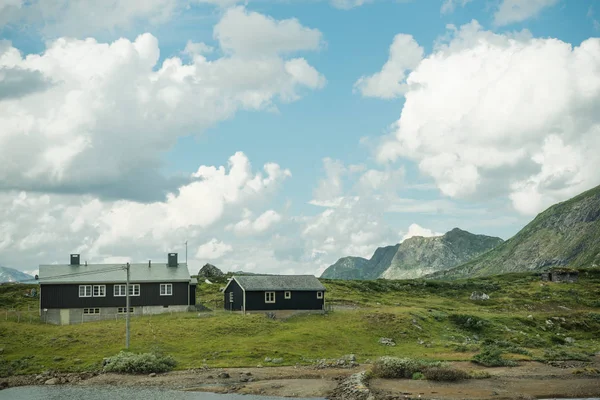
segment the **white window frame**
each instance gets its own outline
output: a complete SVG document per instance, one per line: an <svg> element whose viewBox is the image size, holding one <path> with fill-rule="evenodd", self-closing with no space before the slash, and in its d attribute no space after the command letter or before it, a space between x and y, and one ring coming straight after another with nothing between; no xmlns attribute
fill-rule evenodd
<svg viewBox="0 0 600 400"><path fill-rule="evenodd" d="M132 296L140 296L140 285L138 284L129 284L130 293L129 294L130 298Z"/></svg>
<svg viewBox="0 0 600 400"><path fill-rule="evenodd" d="M285 299L291 299L291 291L285 291L284 296Z"/></svg>
<svg viewBox="0 0 600 400"><path fill-rule="evenodd" d="M126 297L126 285L124 284L117 284L113 286L113 296L116 297Z"/></svg>
<svg viewBox="0 0 600 400"><path fill-rule="evenodd" d="M317 299L323 299L323 293L322 291L318 291L317 294Z"/></svg>
<svg viewBox="0 0 600 400"><path fill-rule="evenodd" d="M93 297L106 297L106 285L93 285L93 287L92 291Z"/></svg>
<svg viewBox="0 0 600 400"><path fill-rule="evenodd" d="M87 297L92 297L92 285L79 285L79 296L80 298ZM82 293L82 288L83 290L83 296Z"/></svg>
<svg viewBox="0 0 600 400"><path fill-rule="evenodd" d="M83 310L83 314L85 315L89 315L100 314L100 308L84 308Z"/></svg>
<svg viewBox="0 0 600 400"><path fill-rule="evenodd" d="M265 292L265 303L275 303L275 292Z"/></svg>
<svg viewBox="0 0 600 400"><path fill-rule="evenodd" d="M127 309L126 307L118 307L117 313L120 314L125 314ZM130 309L129 313L133 313L134 312L134 308L132 307L130 307Z"/></svg>
<svg viewBox="0 0 600 400"><path fill-rule="evenodd" d="M160 284L160 296L172 296L173 292L172 284L170 283L166 283L164 284Z"/></svg>

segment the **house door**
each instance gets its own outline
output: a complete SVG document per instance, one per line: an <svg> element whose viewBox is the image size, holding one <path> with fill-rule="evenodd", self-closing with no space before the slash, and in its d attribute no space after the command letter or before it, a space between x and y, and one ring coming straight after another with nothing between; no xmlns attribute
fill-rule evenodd
<svg viewBox="0 0 600 400"><path fill-rule="evenodd" d="M61 325L68 325L70 322L70 317L69 319L70 314L70 310L68 309L61 309L60 312L60 321Z"/></svg>

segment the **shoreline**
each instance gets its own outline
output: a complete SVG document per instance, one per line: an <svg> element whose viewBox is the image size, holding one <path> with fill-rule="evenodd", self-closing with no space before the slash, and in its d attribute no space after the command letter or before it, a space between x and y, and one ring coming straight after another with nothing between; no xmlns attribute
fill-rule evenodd
<svg viewBox="0 0 600 400"><path fill-rule="evenodd" d="M36 385L117 386L151 387L175 390L209 392L222 394L229 393L281 397L325 398L353 400L380 399L390 400L401 399L514 399L594 397L600 396L600 374L593 371L600 369L600 357L596 356L592 362L586 363L574 361L551 365L532 361L522 362L516 367L485 368L469 362L452 362L452 366L466 371L483 370L490 374L490 378L466 380L454 383L403 379L372 379L368 383L357 376L371 368L368 364L342 368L338 367L296 366L233 368L204 368L145 375L127 375L89 372L77 373L58 373L14 376L0 379L0 388Z"/></svg>

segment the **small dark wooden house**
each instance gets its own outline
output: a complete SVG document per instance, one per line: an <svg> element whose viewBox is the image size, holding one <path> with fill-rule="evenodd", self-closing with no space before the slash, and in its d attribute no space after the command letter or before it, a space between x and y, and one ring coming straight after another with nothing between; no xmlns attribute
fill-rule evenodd
<svg viewBox="0 0 600 400"><path fill-rule="evenodd" d="M561 282L565 282L572 283L578 281L578 271L570 269L562 268L555 268L541 274L542 281Z"/></svg>
<svg viewBox="0 0 600 400"><path fill-rule="evenodd" d="M325 288L315 276L309 275L253 275L249 276L233 276L224 289L224 309L231 311L267 311L290 310L323 310L325 302Z"/></svg>
<svg viewBox="0 0 600 400"><path fill-rule="evenodd" d="M114 319L127 313L126 300L127 289L125 264L81 264L79 254L72 254L69 265L40 265L39 270L40 296L40 316L44 322L62 325L97 320ZM190 277L187 264L178 262L177 253L168 253L168 263L152 263L130 264L129 294L130 304L129 314L138 315L185 311L195 305L197 280Z"/></svg>

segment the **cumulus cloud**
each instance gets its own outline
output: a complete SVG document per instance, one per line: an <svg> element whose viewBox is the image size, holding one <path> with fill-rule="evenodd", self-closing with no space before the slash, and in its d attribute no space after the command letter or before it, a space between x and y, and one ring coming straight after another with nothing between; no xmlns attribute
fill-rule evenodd
<svg viewBox="0 0 600 400"><path fill-rule="evenodd" d="M369 76L363 76L355 83L354 88L359 91L364 97L375 97L387 99L398 97L405 93L408 87L404 80L405 80L407 72L417 66L422 59L424 50L418 44L411 35L399 34L395 36L389 51L389 59L384 65L381 71Z"/></svg>
<svg viewBox="0 0 600 400"><path fill-rule="evenodd" d="M368 3L372 2L374 0L331 0L331 4L336 8L342 9L346 10L361 6Z"/></svg>
<svg viewBox="0 0 600 400"><path fill-rule="evenodd" d="M241 7L227 12L215 29L215 35L225 41L220 45L229 52L227 56L208 62L198 44L188 44L187 49L195 54L189 64L176 57L169 58L157 66L160 51L157 39L150 34L141 34L133 42L123 38L110 43L100 43L93 39L81 40L62 38L49 42L44 53L24 55L9 43L0 43L0 86L12 85L14 90L0 100L0 159L7 160L0 171L0 190L20 190L65 193L87 193L108 198L120 196L138 200L151 201L163 199L165 194L190 181L188 177L165 177L161 172L163 153L176 143L178 137L191 134L201 134L204 129L231 117L239 110L272 110L278 102L289 102L300 98L300 90L321 88L325 78L302 58L285 58L278 53L317 48L321 35L319 31L305 28L296 20L276 21L256 13L248 13ZM242 31L252 30L257 43L253 49L245 48Z"/></svg>
<svg viewBox="0 0 600 400"><path fill-rule="evenodd" d="M442 236L444 233L435 232L432 230L423 227L415 223L414 223L409 226L408 230L402 237L400 243L412 237L429 237Z"/></svg>
<svg viewBox="0 0 600 400"><path fill-rule="evenodd" d="M554 203L570 197L598 184L600 180L600 159L594 154L600 146L600 77L600 38L589 38L577 46L550 38L534 38L526 31L507 34L497 34L484 30L474 21L457 29L451 26L447 37L436 45L432 53L425 57L406 78L409 89L405 94L405 101L400 118L393 126L393 137L384 141L377 152L379 161L392 161L400 157L417 162L420 170L434 179L442 194L456 198L492 198L496 196L507 196L512 200L514 208L522 213L533 214Z"/></svg>
<svg viewBox="0 0 600 400"><path fill-rule="evenodd" d="M234 224L227 226L226 230L232 230L239 235L249 235L260 234L266 232L274 225L283 220L280 214L273 210L266 211L254 220L249 216Z"/></svg>
<svg viewBox="0 0 600 400"><path fill-rule="evenodd" d="M214 238L209 241L199 246L196 254L196 258L200 259L213 260L221 258L226 254L232 251L233 247L230 245L217 240Z"/></svg>
<svg viewBox="0 0 600 400"><path fill-rule="evenodd" d="M502 26L524 21L539 14L544 8L551 7L558 3L558 0L503 0L498 7L494 15L494 23L498 26Z"/></svg>
<svg viewBox="0 0 600 400"><path fill-rule="evenodd" d="M205 258L230 251L224 243L211 241L223 232L223 226L238 215L241 210L250 207L259 208L275 194L280 184L290 176L289 171L273 163L265 164L262 172L254 171L247 157L241 152L230 157L228 167L201 166L194 175L199 178L170 194L166 200L147 204L126 200L106 201L90 196L75 196L4 192L0 194L0 250L3 254L3 264L30 268L41 263L65 262L69 253L81 253L83 258L91 262L100 262L125 257L130 261L166 258L166 252L181 250L183 243L189 239L191 245L201 243L202 252L196 252L196 256ZM275 220L273 212L266 212L254 222L256 230L266 230Z"/></svg>

